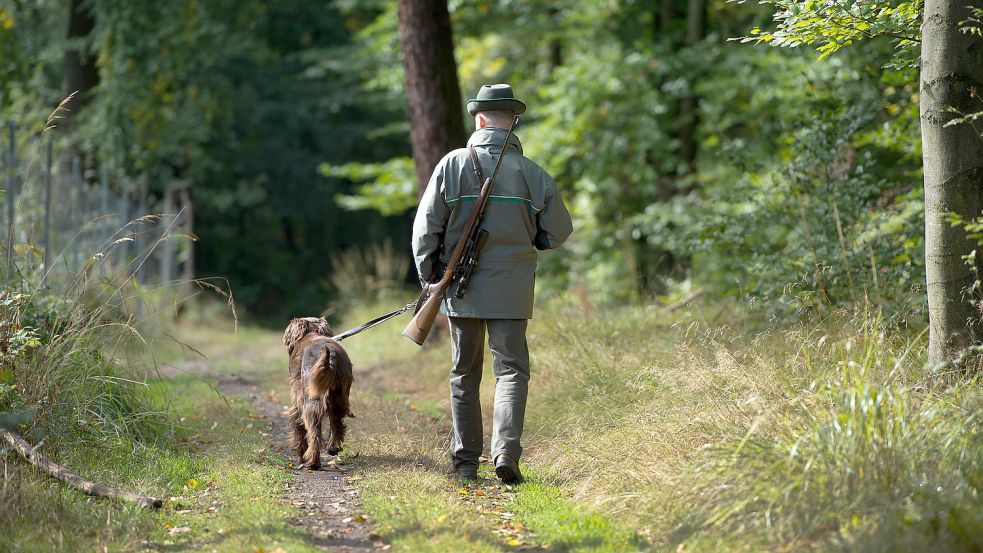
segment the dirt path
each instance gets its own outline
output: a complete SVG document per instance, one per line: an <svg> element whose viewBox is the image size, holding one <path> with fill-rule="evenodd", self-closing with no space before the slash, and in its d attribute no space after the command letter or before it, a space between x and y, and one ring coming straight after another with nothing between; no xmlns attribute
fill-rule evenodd
<svg viewBox="0 0 983 553"><path fill-rule="evenodd" d="M304 528L309 535L311 544L327 551L343 553L387 550L390 546L370 530L371 526L362 514L358 490L349 484L346 469L324 452L321 457L327 460L324 469L317 471L296 468L297 460L289 450L287 442L288 435L284 411L286 407L273 393L263 393L257 385L258 376L248 372L230 373L211 372L207 360L192 359L171 367L161 367L160 373L163 377L173 372L188 372L212 379L222 393L242 397L249 400L254 413L265 426L271 448L282 456L285 464L291 463L293 476L285 491L282 501L297 507L297 516L287 519L289 523Z"/></svg>

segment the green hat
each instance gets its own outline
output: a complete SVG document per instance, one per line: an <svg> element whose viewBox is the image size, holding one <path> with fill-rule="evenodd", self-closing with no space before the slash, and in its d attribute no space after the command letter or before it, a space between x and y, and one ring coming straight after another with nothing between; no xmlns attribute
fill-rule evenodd
<svg viewBox="0 0 983 553"><path fill-rule="evenodd" d="M473 116L479 111L500 110L506 110L521 114L527 109L524 103L514 98L513 91L510 85L506 84L483 85L474 99L469 99L467 103L467 109L469 114Z"/></svg>

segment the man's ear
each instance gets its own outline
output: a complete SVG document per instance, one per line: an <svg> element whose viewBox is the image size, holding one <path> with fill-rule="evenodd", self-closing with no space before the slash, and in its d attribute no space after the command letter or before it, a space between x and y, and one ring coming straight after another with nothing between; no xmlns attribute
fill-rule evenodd
<svg viewBox="0 0 983 553"><path fill-rule="evenodd" d="M475 115L476 127L478 129L484 129L487 125L487 120L480 112Z"/></svg>

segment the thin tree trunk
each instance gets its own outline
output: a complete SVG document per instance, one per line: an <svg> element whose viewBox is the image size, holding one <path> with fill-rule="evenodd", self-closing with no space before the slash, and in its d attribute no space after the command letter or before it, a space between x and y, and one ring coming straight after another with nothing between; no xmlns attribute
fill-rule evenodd
<svg viewBox="0 0 983 553"><path fill-rule="evenodd" d="M955 116L949 111L951 107L963 112L979 111L978 97L983 88L983 45L979 38L959 32L958 23L971 16L966 4L982 6L981 0L927 0L925 6L921 66L921 116L924 175L926 274L929 309L929 361L935 363L951 360L966 347L979 339L980 312L964 296L964 292L975 280L974 272L961 258L976 248L962 229L954 227L945 220L947 213L955 213L968 220L979 216L983 207L983 142L978 131L966 124L944 127ZM977 98L972 98L974 86Z"/></svg>
<svg viewBox="0 0 983 553"><path fill-rule="evenodd" d="M688 171L694 171L698 149L696 137L697 120L696 109L698 98L691 93L680 100L679 109L680 119L682 123L679 130L680 148L680 159L686 166ZM705 36L706 0L688 0L687 31L686 43L692 48L696 47ZM690 89L695 86L695 78L690 78Z"/></svg>
<svg viewBox="0 0 983 553"><path fill-rule="evenodd" d="M421 195L438 161L450 151L465 145L466 139L462 115L462 104L453 49L451 24L446 0L398 0L399 32L403 54L413 157L416 165L417 190Z"/></svg>
<svg viewBox="0 0 983 553"><path fill-rule="evenodd" d="M671 31L671 25L676 16L675 0L660 0L659 4L658 21L657 30L661 34L665 34Z"/></svg>
<svg viewBox="0 0 983 553"><path fill-rule="evenodd" d="M68 46L65 51L63 67L63 75L64 81L63 92L66 97L76 91L79 93L66 105L67 109L63 113L67 119L74 119L81 107L88 99L88 92L94 88L99 82L99 75L96 63L95 56L89 54L84 43L95 26L95 19L90 7L90 2L83 0L71 0L69 7ZM59 125L64 127L68 121L62 121Z"/></svg>
<svg viewBox="0 0 983 553"><path fill-rule="evenodd" d="M548 8L548 12L550 19L557 30L553 33L552 37L549 41L549 67L551 72L563 65L564 61L563 50L563 34L557 31L563 27L563 22L560 14L560 10L554 6Z"/></svg>

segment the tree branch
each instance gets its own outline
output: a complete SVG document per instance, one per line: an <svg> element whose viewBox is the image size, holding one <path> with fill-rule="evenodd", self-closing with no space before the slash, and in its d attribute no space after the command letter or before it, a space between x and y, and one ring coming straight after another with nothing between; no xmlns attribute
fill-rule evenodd
<svg viewBox="0 0 983 553"><path fill-rule="evenodd" d="M0 436L18 452L30 464L57 479L72 486L88 495L105 498L130 501L142 507L156 509L162 506L161 500L153 497L98 484L85 479L66 468L53 462L34 450L35 449L15 431L0 427Z"/></svg>

